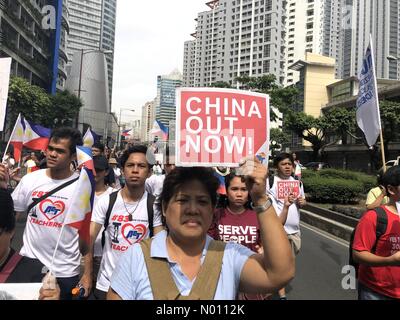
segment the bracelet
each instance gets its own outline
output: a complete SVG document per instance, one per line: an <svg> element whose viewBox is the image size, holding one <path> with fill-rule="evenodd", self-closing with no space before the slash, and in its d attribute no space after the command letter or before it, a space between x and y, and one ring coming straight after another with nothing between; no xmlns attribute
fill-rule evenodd
<svg viewBox="0 0 400 320"><path fill-rule="evenodd" d="M258 214L265 212L272 204L272 200L269 197L265 203L265 204L258 206L254 206L252 202L251 204L251 208Z"/></svg>

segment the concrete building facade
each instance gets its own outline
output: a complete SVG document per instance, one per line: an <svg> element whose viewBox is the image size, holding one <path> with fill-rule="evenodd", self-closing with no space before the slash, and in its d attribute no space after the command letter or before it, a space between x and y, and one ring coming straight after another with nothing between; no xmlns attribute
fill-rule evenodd
<svg viewBox="0 0 400 320"><path fill-rule="evenodd" d="M109 51L107 55L107 61L109 100L111 105L112 92L114 51L115 37L116 13L116 0L88 0L84 1L78 0L69 0L70 26L70 34L67 47L69 60L71 64L74 53L84 50L86 51L90 50Z"/></svg>
<svg viewBox="0 0 400 320"><path fill-rule="evenodd" d="M215 0L207 3L209 10L199 13L196 20L197 24L194 36L195 40L185 42L184 59L184 86L193 86L197 87L208 86L213 83L220 81L228 82L232 85L238 85L235 81L236 76L261 76L267 74L275 74L277 82L283 84L284 80L284 70L285 58L284 54L285 42L286 1L270 0Z"/></svg>
<svg viewBox="0 0 400 320"><path fill-rule="evenodd" d="M12 57L11 74L17 76L25 78L29 83L40 86L50 93L55 93L57 89L63 89L66 78L66 72L65 67L67 59L65 48L65 42L69 31L68 0L37 0L33 1L11 0L0 0L0 57ZM43 19L48 15L50 19Z"/></svg>
<svg viewBox="0 0 400 320"><path fill-rule="evenodd" d="M343 4L341 0L288 0L287 10L285 50L285 80L284 85L292 85L299 81L300 74L289 67L296 61L304 59L307 52L331 57L338 60L341 46L340 37L341 33Z"/></svg>
<svg viewBox="0 0 400 320"><path fill-rule="evenodd" d="M372 33L376 63L376 73L378 78L387 79L400 79L399 60L394 59L388 60L389 55L397 59L400 55L400 3L396 0L344 0L346 8L346 13L344 18L343 45L343 49L340 53L339 65L341 69L340 78L345 78L358 75L366 49L369 43L370 35Z"/></svg>
<svg viewBox="0 0 400 320"><path fill-rule="evenodd" d="M158 76L157 81L157 96L155 100L156 118L158 120L166 126L169 127L169 121L176 121L176 96L175 92L177 88L182 86L182 74L178 70L174 70L168 75Z"/></svg>
<svg viewBox="0 0 400 320"><path fill-rule="evenodd" d="M150 134L150 132L153 126L153 124L156 118L155 115L155 100L146 103L142 108L141 132L141 141L143 142L147 142L152 140L152 138Z"/></svg>

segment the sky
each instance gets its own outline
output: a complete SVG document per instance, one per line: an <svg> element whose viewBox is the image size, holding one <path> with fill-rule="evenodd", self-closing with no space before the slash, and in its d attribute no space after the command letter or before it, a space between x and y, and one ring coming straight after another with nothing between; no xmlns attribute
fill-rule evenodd
<svg viewBox="0 0 400 320"><path fill-rule="evenodd" d="M119 117L120 109L134 109L136 112L122 111L122 120L126 122L136 120L141 113L142 107L145 103L154 99L157 94L157 76L169 74L177 67L182 74L183 62L184 41L194 39L189 35L195 31L196 24L195 19L199 12L207 11L206 0L156 0L150 1L128 0L117 0L116 41L115 45L113 94L112 109Z"/></svg>

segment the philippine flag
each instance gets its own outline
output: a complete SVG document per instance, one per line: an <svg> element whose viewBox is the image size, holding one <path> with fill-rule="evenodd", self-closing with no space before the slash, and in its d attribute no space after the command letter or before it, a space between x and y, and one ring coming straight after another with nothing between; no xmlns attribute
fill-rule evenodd
<svg viewBox="0 0 400 320"><path fill-rule="evenodd" d="M225 181L225 177L220 175L219 173L215 172L214 171L214 175L218 178L219 182L219 186L217 192L217 193L221 195L225 195L227 194L226 190Z"/></svg>
<svg viewBox="0 0 400 320"><path fill-rule="evenodd" d="M131 133L132 129L126 129L128 130L124 130L121 134L121 136L128 137L131 135L130 131Z"/></svg>
<svg viewBox="0 0 400 320"><path fill-rule="evenodd" d="M168 128L161 123L160 121L156 120L155 119L151 133L154 136L160 136L164 142L168 140Z"/></svg>
<svg viewBox="0 0 400 320"><path fill-rule="evenodd" d="M12 144L14 148L14 159L18 162L20 162L23 145L25 126L23 119L23 117L19 114L15 124L9 140L9 144ZM5 154L5 156L8 149L8 146Z"/></svg>
<svg viewBox="0 0 400 320"><path fill-rule="evenodd" d="M92 171L95 176L95 171L94 164L92 156L92 152L91 148L83 146L78 146L76 147L77 159L78 167L84 167Z"/></svg>
<svg viewBox="0 0 400 320"><path fill-rule="evenodd" d="M96 133L89 128L88 129L85 134L83 138L83 145L86 147L90 147L90 149L97 140L98 142L98 137L99 137Z"/></svg>
<svg viewBox="0 0 400 320"><path fill-rule="evenodd" d="M80 176L78 181L73 195L70 202L71 204L67 213L64 221L64 225L72 227L78 229L79 237L85 244L89 249L90 239L90 227L91 215L93 206L95 186L94 177L91 171L84 167L81 171Z"/></svg>
<svg viewBox="0 0 400 320"><path fill-rule="evenodd" d="M34 150L42 150L42 151L46 150L48 145L51 133L50 129L32 123L24 119L25 126L25 130L23 142L23 145L28 148Z"/></svg>

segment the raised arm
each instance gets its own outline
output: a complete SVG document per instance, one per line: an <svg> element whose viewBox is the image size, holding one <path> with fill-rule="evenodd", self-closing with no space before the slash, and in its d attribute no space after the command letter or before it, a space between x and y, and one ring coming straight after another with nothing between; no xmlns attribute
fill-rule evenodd
<svg viewBox="0 0 400 320"><path fill-rule="evenodd" d="M265 193L266 187L267 170L256 158L246 161L242 168L242 172L246 177L246 182L257 213L260 226L260 231L264 253L251 256L245 264L242 270L240 282L240 291L248 293L266 293L273 292L283 287L293 278L295 273L294 258L292 255L289 242L281 221L278 217L272 205L271 201Z"/></svg>

